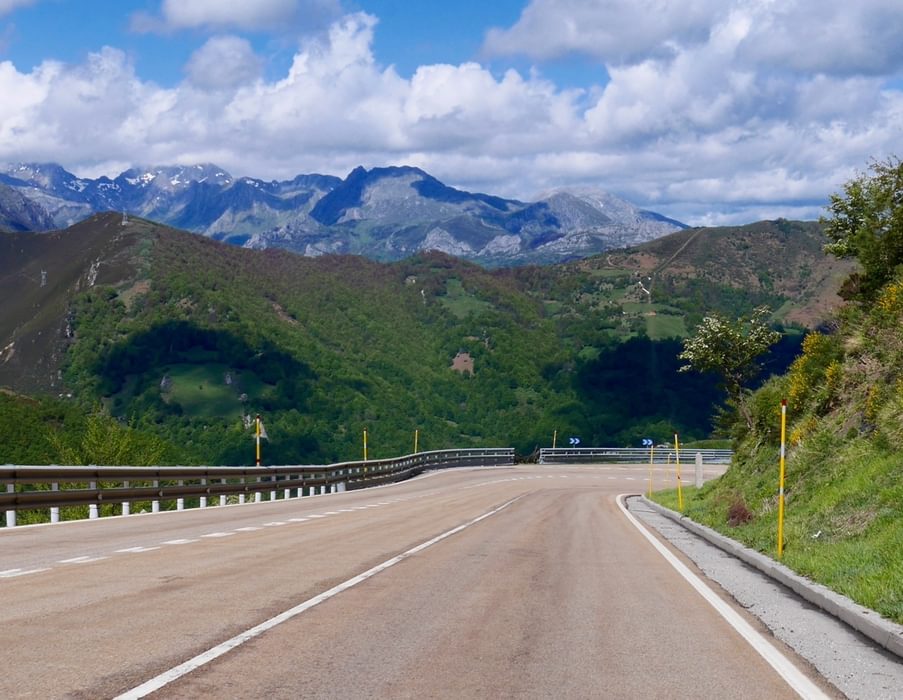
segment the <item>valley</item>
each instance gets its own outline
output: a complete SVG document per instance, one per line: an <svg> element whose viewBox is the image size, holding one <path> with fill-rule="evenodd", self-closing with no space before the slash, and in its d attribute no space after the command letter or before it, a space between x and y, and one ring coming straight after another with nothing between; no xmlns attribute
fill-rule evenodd
<svg viewBox="0 0 903 700"><path fill-rule="evenodd" d="M0 314L0 384L24 395L47 395L109 414L121 426L162 440L171 459L183 463L246 463L249 457L248 416L263 413L271 439L265 452L268 463L341 461L359 456L361 431L368 429L375 456L393 456L410 450L415 429L420 431L422 449L506 444L526 455L549 442L553 433L581 436L587 444L633 444L650 434L663 441L676 431L688 439L709 437L715 427L713 407L723 400L713 377L678 372L680 341L707 311L738 315L766 302L779 311L774 320L785 324L786 339L766 361L766 374L784 369L796 354L802 331L824 318L818 314L836 302L836 278L846 267L822 254L818 225L778 221L731 229L689 229L641 246L560 265L489 269L434 251L389 264L344 254L305 258L280 249L248 250L117 213L105 213L58 232L1 235L0 288L8 300Z"/></svg>

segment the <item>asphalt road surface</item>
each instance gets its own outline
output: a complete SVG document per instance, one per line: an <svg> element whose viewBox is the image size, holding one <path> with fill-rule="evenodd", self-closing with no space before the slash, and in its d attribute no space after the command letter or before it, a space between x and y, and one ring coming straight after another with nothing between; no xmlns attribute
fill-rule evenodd
<svg viewBox="0 0 903 700"><path fill-rule="evenodd" d="M383 488L291 500L0 530L0 627L3 635L0 698L73 698L134 697L185 698L759 698L836 697L836 693L779 643L733 626L673 566L617 504L616 494L643 492L649 470L641 466L529 467L449 470ZM762 627L735 605L730 612L751 629ZM657 483L668 475L656 468Z"/></svg>

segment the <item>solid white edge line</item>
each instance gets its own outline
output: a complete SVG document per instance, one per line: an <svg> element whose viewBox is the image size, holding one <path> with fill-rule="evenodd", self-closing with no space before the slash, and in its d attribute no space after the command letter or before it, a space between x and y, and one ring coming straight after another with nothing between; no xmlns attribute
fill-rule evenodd
<svg viewBox="0 0 903 700"><path fill-rule="evenodd" d="M617 503L624 515L687 582L717 611L790 686L799 696L807 700L824 699L830 697L795 666L792 662L715 593L642 525L627 509L624 500L627 494L617 495Z"/></svg>
<svg viewBox="0 0 903 700"><path fill-rule="evenodd" d="M498 513L519 499L519 496L469 521L416 546L276 616L212 648L118 696L113 700L136 700L152 693L223 655L229 651L275 627L299 615L309 609L361 583L413 555Z"/></svg>

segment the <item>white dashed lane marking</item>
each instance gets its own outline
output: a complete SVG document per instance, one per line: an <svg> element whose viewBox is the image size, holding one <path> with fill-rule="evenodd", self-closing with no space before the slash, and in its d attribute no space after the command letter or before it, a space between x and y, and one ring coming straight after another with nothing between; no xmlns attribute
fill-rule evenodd
<svg viewBox="0 0 903 700"><path fill-rule="evenodd" d="M200 541L196 539L175 539L173 540L166 541L161 544L168 545L179 545L193 543Z"/></svg>
<svg viewBox="0 0 903 700"><path fill-rule="evenodd" d="M208 538L219 538L231 536L235 534L235 532L216 532L212 533L201 535L201 537Z"/></svg>
<svg viewBox="0 0 903 700"><path fill-rule="evenodd" d="M94 557L86 556L79 556L81 557L76 557L59 561L58 563L65 564L71 564L86 563L103 560L108 558L105 556Z"/></svg>
<svg viewBox="0 0 903 700"><path fill-rule="evenodd" d="M50 570L49 567L29 570L15 569L0 571L0 578L10 578L43 572Z"/></svg>
<svg viewBox="0 0 903 700"><path fill-rule="evenodd" d="M156 550L161 548L158 546L149 547L139 546L132 547L116 550L117 553L138 553Z"/></svg>

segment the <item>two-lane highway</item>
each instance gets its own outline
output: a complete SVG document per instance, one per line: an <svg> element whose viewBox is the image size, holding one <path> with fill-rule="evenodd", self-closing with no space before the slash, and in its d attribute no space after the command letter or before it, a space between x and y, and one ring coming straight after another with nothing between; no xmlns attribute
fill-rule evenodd
<svg viewBox="0 0 903 700"><path fill-rule="evenodd" d="M392 697L797 697L787 681L683 579L617 506L616 493L644 491L647 469L640 466L534 467L463 469L439 473L383 488L319 497L0 531L0 625L4 631L0 697L113 697L118 696L319 698Z"/></svg>

